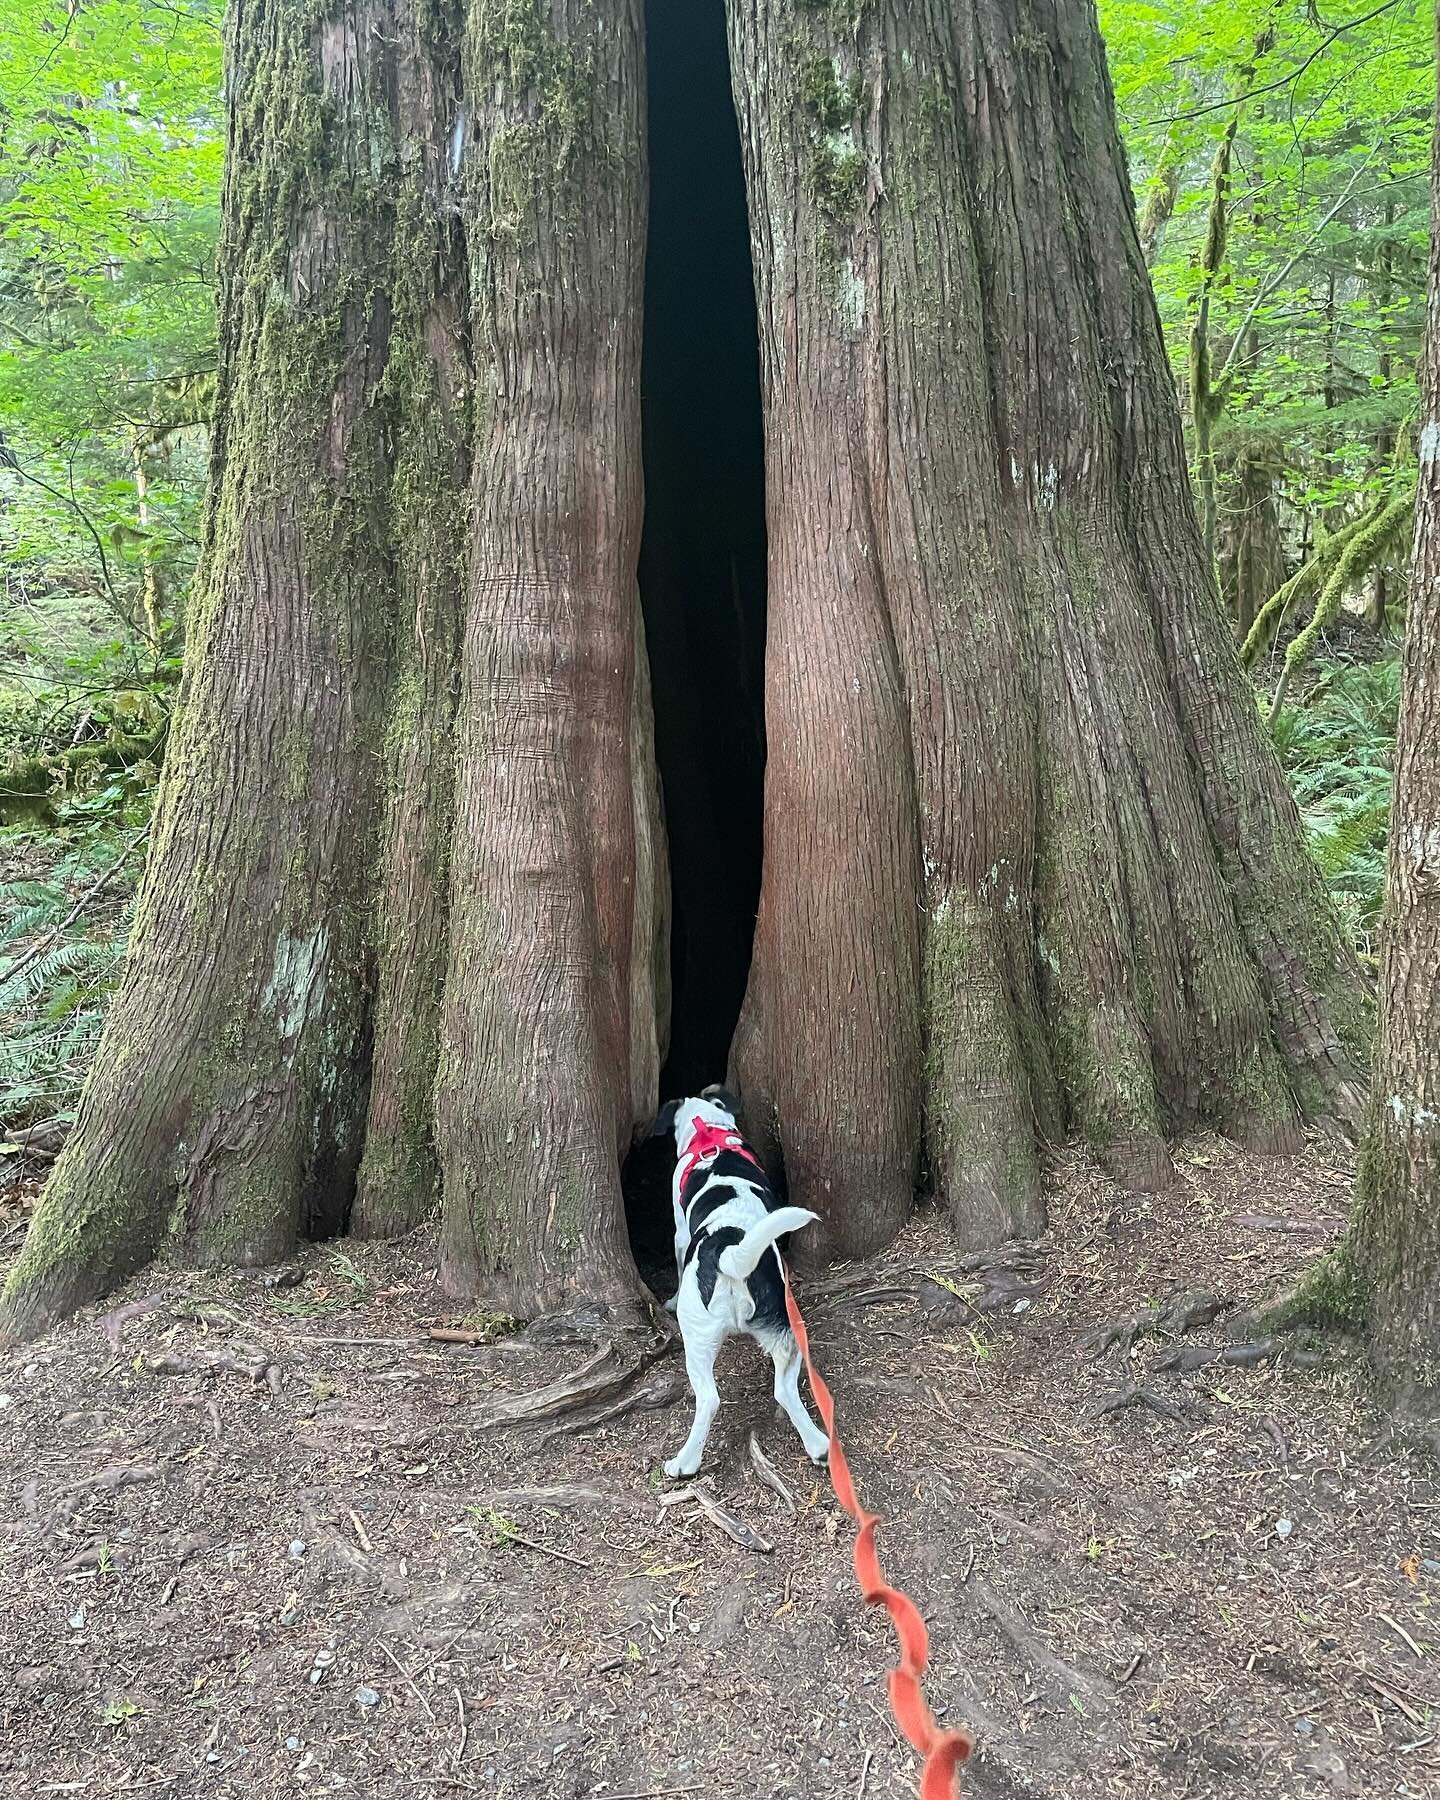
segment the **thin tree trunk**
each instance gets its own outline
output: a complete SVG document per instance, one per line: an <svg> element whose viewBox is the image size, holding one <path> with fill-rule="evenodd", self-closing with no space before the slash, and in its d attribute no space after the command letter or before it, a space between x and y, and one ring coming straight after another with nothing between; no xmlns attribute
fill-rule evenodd
<svg viewBox="0 0 1440 1800"><path fill-rule="evenodd" d="M1183 128L1181 119L1175 119L1169 127L1152 175L1146 186L1138 223L1139 239L1147 268L1153 265L1179 197L1180 180L1184 165ZM1190 88L1188 81L1180 89L1177 111L1183 114L1189 106Z"/></svg>
<svg viewBox="0 0 1440 1800"><path fill-rule="evenodd" d="M1244 644L1262 607L1287 579L1283 543L1276 506L1274 473L1262 449L1241 451L1229 478L1230 502L1218 560L1222 593L1233 615L1237 644Z"/></svg>
<svg viewBox="0 0 1440 1800"><path fill-rule="evenodd" d="M998 0L795 13L777 0L731 0L732 66L749 180L764 364L771 551L764 877L751 986L734 1056L738 1081L783 1157L792 1196L822 1212L829 1249L859 1254L893 1230L908 1205L922 1115L935 1178L966 1241L990 1241L1038 1222L1037 1141L1073 1124L1135 1185L1167 1178L1164 1134L1203 1118L1267 1148L1294 1142L1294 1120L1333 1104L1354 1115L1366 1024L1361 981L1301 843L1297 817L1235 660L1188 495L1175 403L1124 174L1094 15L1084 0L1049 0L1024 25Z"/></svg>
<svg viewBox="0 0 1440 1800"><path fill-rule="evenodd" d="M141 533L142 591L141 595L145 634L154 652L159 652L163 635L163 605L159 572L155 562L153 541L150 536L149 477L146 465L144 441L140 432L132 428L130 435L132 469L137 505L137 524Z"/></svg>
<svg viewBox="0 0 1440 1800"><path fill-rule="evenodd" d="M1389 848L1385 920L1380 969L1380 1020L1368 1127L1357 1181L1357 1208L1348 1249L1371 1315L1371 1349L1387 1396L1397 1412L1434 1427L1440 1420L1440 980L1440 676L1440 242L1432 241L1421 393L1418 494ZM1440 141L1437 137L1432 174L1432 195L1440 209Z"/></svg>
<svg viewBox="0 0 1440 1800"><path fill-rule="evenodd" d="M1374 299L1380 323L1381 345L1378 368L1382 394L1388 396L1393 376L1393 358L1386 333L1387 317L1393 295L1394 249L1390 234L1396 218L1396 200L1387 193L1384 214L1386 235L1379 254ZM1389 596L1386 566L1381 562L1372 570L1368 585L1366 604L1366 621L1378 632L1387 626ZM1377 429L1373 461L1375 469L1381 473L1389 467L1395 451L1395 433L1388 424Z"/></svg>

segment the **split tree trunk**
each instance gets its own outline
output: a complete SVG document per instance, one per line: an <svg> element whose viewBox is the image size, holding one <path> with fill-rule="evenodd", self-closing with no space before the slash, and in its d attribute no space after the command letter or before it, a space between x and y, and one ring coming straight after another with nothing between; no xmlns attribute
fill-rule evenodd
<svg viewBox="0 0 1440 1800"><path fill-rule="evenodd" d="M1357 1186L1357 1210L1346 1252L1361 1283L1370 1320L1372 1352L1387 1396L1397 1412L1433 1428L1440 1424L1440 980L1440 601L1440 243L1432 241L1422 380L1416 520L1390 833L1385 921L1380 968L1380 1016L1369 1119ZM1440 209L1440 142L1437 136L1431 182L1435 205Z"/></svg>
<svg viewBox="0 0 1440 1800"><path fill-rule="evenodd" d="M653 1103L665 1025L665 862L635 590L640 500L637 392L645 188L639 0L414 0L233 0L216 470L187 673L130 960L80 1112L4 1296L4 1329L32 1333L157 1250L241 1264L286 1256L300 1232L399 1232L439 1204L444 1282L519 1313L556 1306L581 1287L626 1312L641 1295L625 1246L618 1160ZM1039 1225L1037 1145L1073 1127L1133 1183L1166 1179L1165 1134L1202 1119L1266 1147L1289 1142L1297 1116L1352 1108L1364 1000L1230 646L1191 507L1176 414L1089 0L962 0L729 0L764 364L770 570L764 875L750 991L733 1055L759 1127L835 1252L873 1249L905 1219L923 1160L970 1244Z"/></svg>
<svg viewBox="0 0 1440 1800"><path fill-rule="evenodd" d="M764 364L771 547L764 878L750 992L735 1051L736 1077L782 1154L793 1198L822 1212L829 1249L862 1254L891 1235L910 1204L921 1140L965 1242L988 1243L1040 1223L1036 1141L1072 1126L1129 1182L1152 1187L1167 1178L1166 1134L1203 1120L1267 1149L1293 1142L1296 1120L1333 1106L1353 1116L1366 1029L1360 979L1301 844L1298 819L1229 644L1188 492L1176 407L1127 187L1099 37L1089 0L794 6L787 0L730 0L732 66L748 173Z"/></svg>

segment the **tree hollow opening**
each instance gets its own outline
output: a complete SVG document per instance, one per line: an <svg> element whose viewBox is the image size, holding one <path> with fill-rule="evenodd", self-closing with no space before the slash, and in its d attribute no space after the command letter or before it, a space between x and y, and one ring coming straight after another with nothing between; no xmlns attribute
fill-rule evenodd
<svg viewBox="0 0 1440 1800"><path fill-rule="evenodd" d="M663 793L672 889L671 1037L661 1082L662 1099L722 1080L748 977L761 875L764 744L763 690L766 596L765 494L757 319L739 135L732 101L723 0L649 0L646 9L650 191L642 368L642 427L646 500L639 577L653 688L656 752ZM626 1189L637 1258L643 1266L669 1254L668 1163L642 1147L627 1170Z"/></svg>

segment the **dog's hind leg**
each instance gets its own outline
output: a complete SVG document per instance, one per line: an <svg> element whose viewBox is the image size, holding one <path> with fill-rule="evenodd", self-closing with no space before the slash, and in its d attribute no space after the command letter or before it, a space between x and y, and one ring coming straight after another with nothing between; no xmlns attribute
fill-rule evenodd
<svg viewBox="0 0 1440 1800"><path fill-rule="evenodd" d="M777 1335L768 1346L775 1368L775 1399L795 1428L809 1457L816 1463L824 1462L829 1450L829 1439L810 1416L799 1394L799 1374L802 1360L798 1344L793 1334L787 1330Z"/></svg>
<svg viewBox="0 0 1440 1800"><path fill-rule="evenodd" d="M698 1341L687 1340L685 1347L687 1373L696 1401L695 1417L688 1438L677 1455L663 1464L665 1474L672 1479L693 1476L700 1468L712 1423L721 1403L714 1377L714 1364L720 1345L720 1339L703 1339Z"/></svg>
<svg viewBox="0 0 1440 1800"><path fill-rule="evenodd" d="M674 1223L674 1244L677 1272L677 1291L665 1304L665 1310L673 1315L677 1312L679 1296L679 1283L683 1278L685 1257L689 1242L689 1235L685 1213L677 1195L673 1201Z"/></svg>

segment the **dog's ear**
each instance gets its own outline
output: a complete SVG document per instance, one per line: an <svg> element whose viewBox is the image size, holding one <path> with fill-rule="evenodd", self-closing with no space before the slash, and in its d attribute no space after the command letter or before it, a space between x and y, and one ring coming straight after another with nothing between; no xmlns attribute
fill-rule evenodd
<svg viewBox="0 0 1440 1800"><path fill-rule="evenodd" d="M653 1138L661 1138L673 1131L676 1118L681 1102L678 1098L664 1104L660 1109L653 1124L650 1135Z"/></svg>
<svg viewBox="0 0 1440 1800"><path fill-rule="evenodd" d="M738 1097L721 1084L712 1084L702 1090L701 1098L726 1111L734 1118L738 1118L740 1106Z"/></svg>

